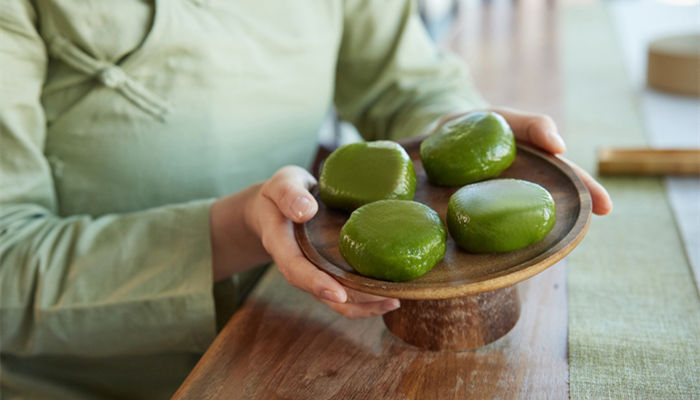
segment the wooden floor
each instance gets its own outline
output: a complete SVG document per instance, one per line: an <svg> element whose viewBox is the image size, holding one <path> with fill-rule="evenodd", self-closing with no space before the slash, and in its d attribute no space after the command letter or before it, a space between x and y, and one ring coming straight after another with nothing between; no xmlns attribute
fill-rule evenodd
<svg viewBox="0 0 700 400"><path fill-rule="evenodd" d="M353 322L340 317L304 293L289 286L275 269L270 269L242 308L230 321L177 393L175 399L247 398L322 399L515 399L568 399L567 326L567 302L564 265L560 263L518 286L523 304L521 319L510 333L496 342L474 351L452 352L425 352L402 343L386 330L380 317ZM562 120L562 92L558 50L557 7L549 2L525 1L490 1L469 6L461 2L454 25L440 40L440 44L455 51L469 64L477 85L493 105L505 105L548 114L558 122Z"/></svg>

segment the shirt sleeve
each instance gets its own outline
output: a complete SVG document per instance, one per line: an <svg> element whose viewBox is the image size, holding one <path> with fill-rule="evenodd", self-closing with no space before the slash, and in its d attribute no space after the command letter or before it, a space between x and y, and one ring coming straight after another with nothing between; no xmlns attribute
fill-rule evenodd
<svg viewBox="0 0 700 400"><path fill-rule="evenodd" d="M63 354L99 356L203 351L215 335L215 320L212 287L209 223L210 199L162 207L140 212L93 217L85 215L59 217L50 167L43 153L46 131L46 124L40 97L48 60L45 46L36 29L36 12L27 2L13 1L0 8L0 166L0 351L20 355L54 355Z"/></svg>
<svg viewBox="0 0 700 400"><path fill-rule="evenodd" d="M448 113L470 110L487 106L473 86L467 69L461 61L452 55L441 52L434 45L425 30L416 10L415 2L408 0L347 0L345 4L343 36L338 56L335 103L340 117L354 124L363 137L368 140L405 138L428 133L434 123Z"/></svg>

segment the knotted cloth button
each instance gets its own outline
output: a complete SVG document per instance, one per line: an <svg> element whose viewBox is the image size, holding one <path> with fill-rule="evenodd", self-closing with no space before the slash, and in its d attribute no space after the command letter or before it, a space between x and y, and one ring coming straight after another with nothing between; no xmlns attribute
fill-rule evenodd
<svg viewBox="0 0 700 400"><path fill-rule="evenodd" d="M127 78L126 74L117 66L111 66L107 68L100 71L98 76L101 82L106 86L110 88L117 88L125 82Z"/></svg>

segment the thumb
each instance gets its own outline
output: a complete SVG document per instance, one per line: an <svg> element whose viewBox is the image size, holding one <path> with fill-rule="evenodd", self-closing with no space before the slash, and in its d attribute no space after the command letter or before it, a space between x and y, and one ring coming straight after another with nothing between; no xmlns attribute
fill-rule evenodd
<svg viewBox="0 0 700 400"><path fill-rule="evenodd" d="M318 205L316 201L309 191L309 189L316 184L316 180L309 172L302 168L297 166L286 166L277 171L262 187L262 195L266 197L272 201L286 218L299 223L304 222L312 218L318 210Z"/></svg>

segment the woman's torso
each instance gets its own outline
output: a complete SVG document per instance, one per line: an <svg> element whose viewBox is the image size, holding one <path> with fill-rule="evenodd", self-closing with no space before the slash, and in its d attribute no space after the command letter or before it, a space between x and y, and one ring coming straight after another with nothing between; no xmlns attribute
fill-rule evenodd
<svg viewBox="0 0 700 400"><path fill-rule="evenodd" d="M159 0L152 4L137 0L112 2L90 1L39 1L40 31L52 56L42 98L49 127L44 151L52 167L61 215L83 214L98 215L139 210L160 205L227 194L268 177L283 164L308 165L314 152L317 130L332 101L336 56L342 30L342 14L339 3L320 0L304 4L294 1Z"/></svg>

